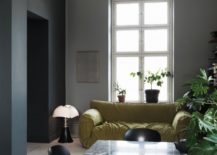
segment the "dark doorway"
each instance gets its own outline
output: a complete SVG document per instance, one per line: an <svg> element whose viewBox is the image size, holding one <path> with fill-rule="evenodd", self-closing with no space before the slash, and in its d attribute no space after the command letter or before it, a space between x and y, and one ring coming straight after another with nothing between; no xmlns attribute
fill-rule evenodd
<svg viewBox="0 0 217 155"><path fill-rule="evenodd" d="M35 14L28 12L27 27L27 138L28 142L48 142L49 140L48 131L49 127L48 118L49 114L48 105L48 95L49 97L48 90L48 62L49 64L48 55L48 20L45 19Z"/></svg>

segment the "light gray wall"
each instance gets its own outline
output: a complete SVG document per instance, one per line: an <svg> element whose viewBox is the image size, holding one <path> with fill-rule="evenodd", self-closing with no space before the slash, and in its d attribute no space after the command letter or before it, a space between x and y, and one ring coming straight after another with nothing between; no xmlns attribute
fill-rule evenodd
<svg viewBox="0 0 217 155"><path fill-rule="evenodd" d="M68 9L68 19L67 23L68 29L68 35L67 39L68 45L66 55L66 99L68 104L75 105L81 112L89 108L89 100L94 99L108 99L108 61L109 57L108 50L108 0L69 0ZM185 82L189 80L197 74L200 68L207 68L209 63L208 59L211 54L212 45L208 44L210 36L210 32L217 29L217 0L175 0L174 5L174 50L174 91L175 99L183 94L184 90L182 86ZM76 66L75 55L76 51L81 50L94 50L92 49L101 51L101 59L100 82L96 84L76 83L75 64Z"/></svg>
<svg viewBox="0 0 217 155"><path fill-rule="evenodd" d="M108 0L69 0L69 3L67 4L68 14L68 23L67 39L68 45L66 55L66 103L74 105L82 112L89 107L89 101L93 99L97 99L108 100ZM75 71L76 63L76 51L84 51L86 50L96 50L100 51L100 79L99 83L77 83L76 80L76 69Z"/></svg>
<svg viewBox="0 0 217 155"><path fill-rule="evenodd" d="M208 58L212 56L211 53L212 53L213 45L207 43L210 39L210 32L215 30L217 30L217 0L175 0L175 6L174 4L175 14L175 23L174 36L175 34L174 43L175 47L174 52L174 63L175 61L174 71L175 79L174 77L175 91L175 98L180 97L183 93L184 89L182 85L187 81L188 81L193 77L199 72L199 68L208 68L209 64Z"/></svg>

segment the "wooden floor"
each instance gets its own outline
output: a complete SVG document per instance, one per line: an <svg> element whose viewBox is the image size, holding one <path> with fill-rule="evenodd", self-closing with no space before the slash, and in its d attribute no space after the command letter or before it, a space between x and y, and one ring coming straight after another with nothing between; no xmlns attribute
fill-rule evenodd
<svg viewBox="0 0 217 155"><path fill-rule="evenodd" d="M72 143L58 143L57 140L56 140L51 143L28 143L27 146L27 155L48 155L48 149L50 146L57 145L61 145L65 146L69 151L70 149L71 155L83 155L83 154L85 151L84 147L83 149L78 138L73 138L74 142Z"/></svg>

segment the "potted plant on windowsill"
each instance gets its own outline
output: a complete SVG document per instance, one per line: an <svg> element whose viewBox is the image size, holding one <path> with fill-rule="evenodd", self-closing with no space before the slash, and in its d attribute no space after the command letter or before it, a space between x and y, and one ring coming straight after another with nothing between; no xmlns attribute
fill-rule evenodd
<svg viewBox="0 0 217 155"><path fill-rule="evenodd" d="M125 101L126 89L122 89L119 85L118 83L114 83L114 87L115 91L119 92L118 93L118 97L117 95L118 98L118 100L120 103L124 103Z"/></svg>
<svg viewBox="0 0 217 155"><path fill-rule="evenodd" d="M142 72L131 72L130 75L134 77L137 76L138 76L145 81L143 82L146 83L150 84L150 89L146 89L145 91L146 97L146 102L149 103L158 103L158 98L160 91L159 89L153 89L153 85L155 82L157 86L161 87L163 83L163 78L168 77L172 77L172 74L168 71L160 71L153 73L149 71L147 75L145 76L144 77Z"/></svg>

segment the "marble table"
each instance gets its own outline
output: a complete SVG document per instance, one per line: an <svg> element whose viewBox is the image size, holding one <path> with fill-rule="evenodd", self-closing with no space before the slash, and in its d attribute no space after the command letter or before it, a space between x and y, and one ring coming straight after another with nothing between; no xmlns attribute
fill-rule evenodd
<svg viewBox="0 0 217 155"><path fill-rule="evenodd" d="M84 154L85 155L181 155L178 150L176 150L174 143L164 142L138 142L115 140L99 140L89 148Z"/></svg>

